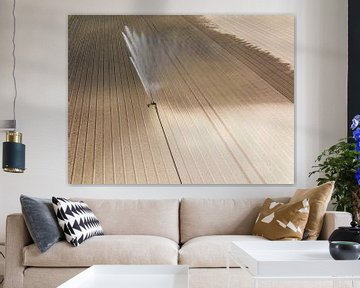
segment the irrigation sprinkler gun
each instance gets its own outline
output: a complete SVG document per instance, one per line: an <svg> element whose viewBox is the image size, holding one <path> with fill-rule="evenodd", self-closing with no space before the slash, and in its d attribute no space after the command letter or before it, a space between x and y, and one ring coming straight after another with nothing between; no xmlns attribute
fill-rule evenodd
<svg viewBox="0 0 360 288"><path fill-rule="evenodd" d="M153 106L156 105L156 102L152 102L148 104L147 103L147 107Z"/></svg>
<svg viewBox="0 0 360 288"><path fill-rule="evenodd" d="M144 88L145 92L150 99L150 102L147 106L149 107L156 104L153 97L152 93L158 90L160 85L155 81L154 77L159 58L160 56L156 54L159 48L159 43L157 40L150 37L146 37L143 32L139 36L133 28L132 30L126 25L122 34L127 47L130 54L129 58Z"/></svg>
<svg viewBox="0 0 360 288"><path fill-rule="evenodd" d="M182 185L182 181L170 145L156 102L154 101L153 92L157 91L161 86L155 81L156 73L156 69L162 57L161 53L159 54L160 43L157 39L146 37L142 32L140 36L133 30L131 31L128 26L125 26L122 35L125 41L127 47L130 54L129 58L144 88L145 92L150 99L150 103L147 104L147 107L154 107L161 128L177 174L180 182Z"/></svg>

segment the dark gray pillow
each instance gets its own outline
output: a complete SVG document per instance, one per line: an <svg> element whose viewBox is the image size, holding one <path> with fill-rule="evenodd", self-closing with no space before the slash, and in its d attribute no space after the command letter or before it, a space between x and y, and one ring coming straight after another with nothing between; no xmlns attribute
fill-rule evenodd
<svg viewBox="0 0 360 288"><path fill-rule="evenodd" d="M64 238L64 234L58 223L53 207L51 199L42 199L21 195L20 198L22 209L23 216L25 220L26 225L32 238L34 242L42 253L46 251L58 241Z"/></svg>

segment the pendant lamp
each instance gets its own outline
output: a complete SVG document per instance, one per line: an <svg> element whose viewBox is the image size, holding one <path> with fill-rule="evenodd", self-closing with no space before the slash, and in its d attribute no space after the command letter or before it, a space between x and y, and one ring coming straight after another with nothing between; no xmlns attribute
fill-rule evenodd
<svg viewBox="0 0 360 288"><path fill-rule="evenodd" d="M12 39L13 49L12 54L13 60L13 64L12 75L14 86L13 113L13 120L6 120L0 121L0 130L6 131L6 139L3 143L2 167L5 172L16 173L23 173L25 169L25 146L22 142L22 133L17 131L16 118L16 111L17 89L16 76L15 78L16 64L15 50L16 20L15 10L16 6L16 0L13 0L13 7L12 11L13 21L13 35Z"/></svg>

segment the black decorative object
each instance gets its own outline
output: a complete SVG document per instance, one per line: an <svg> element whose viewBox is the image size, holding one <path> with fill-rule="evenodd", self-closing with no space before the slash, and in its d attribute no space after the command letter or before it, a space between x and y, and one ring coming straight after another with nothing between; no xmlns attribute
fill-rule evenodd
<svg viewBox="0 0 360 288"><path fill-rule="evenodd" d="M340 241L332 241L329 246L329 250L332 257L336 260L358 260L360 256L360 244L356 242Z"/></svg>
<svg viewBox="0 0 360 288"><path fill-rule="evenodd" d="M344 226L337 229L330 235L329 239L330 243L332 241L345 241L356 242L360 244L360 227L356 221L353 221L349 224L352 226L348 227Z"/></svg>

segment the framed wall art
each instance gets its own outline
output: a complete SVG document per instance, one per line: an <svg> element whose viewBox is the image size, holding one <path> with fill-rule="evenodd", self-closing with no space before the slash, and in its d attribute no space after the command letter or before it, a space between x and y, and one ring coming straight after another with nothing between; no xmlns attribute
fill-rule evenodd
<svg viewBox="0 0 360 288"><path fill-rule="evenodd" d="M294 184L294 17L287 15L221 15L175 16L109 15L103 16L71 15L68 19L68 172L69 184Z"/></svg>

